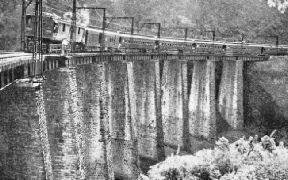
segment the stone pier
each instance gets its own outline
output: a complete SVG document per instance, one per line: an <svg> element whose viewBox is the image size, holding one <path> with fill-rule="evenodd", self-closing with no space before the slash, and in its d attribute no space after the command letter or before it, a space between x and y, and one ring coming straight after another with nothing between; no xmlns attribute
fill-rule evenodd
<svg viewBox="0 0 288 180"><path fill-rule="evenodd" d="M171 149L168 147L172 147L172 153L178 146L183 147L184 143L185 136L189 134L184 133L184 121L187 121L187 104L188 100L187 95L187 62L178 60L170 60L164 62L162 77L162 99L161 106L163 126L164 137L164 141L166 148L165 147L167 155L171 153Z"/></svg>
<svg viewBox="0 0 288 180"><path fill-rule="evenodd" d="M114 172L116 177L120 177L131 180L134 180L138 178L140 173L139 170L138 147L138 143L136 138L138 133L137 128L135 120L136 116L135 107L135 94L133 72L133 64L130 62L127 63L119 61L114 61L107 64L107 85L109 100L109 107L108 107L110 123L111 123L110 127L112 138L113 161L115 165L114 168Z"/></svg>
<svg viewBox="0 0 288 180"><path fill-rule="evenodd" d="M194 62L191 88L189 102L189 131L192 136L196 136L203 137L207 139L214 139L216 134L216 121L215 110L216 112L215 105L215 61L211 60L204 61L196 61Z"/></svg>
<svg viewBox="0 0 288 180"><path fill-rule="evenodd" d="M165 155L164 150L163 127L161 115L161 108L160 85L160 60L151 61L147 60L145 61L134 61L134 86L135 90L136 110L136 115L138 130L138 141L139 155L142 157L158 160L164 159Z"/></svg>
<svg viewBox="0 0 288 180"><path fill-rule="evenodd" d="M232 60L230 61L223 61L223 68L220 86L219 98L218 107L219 111L222 116L228 123L231 127L235 129L239 129L243 128L243 122L244 124L243 115L243 60Z"/></svg>

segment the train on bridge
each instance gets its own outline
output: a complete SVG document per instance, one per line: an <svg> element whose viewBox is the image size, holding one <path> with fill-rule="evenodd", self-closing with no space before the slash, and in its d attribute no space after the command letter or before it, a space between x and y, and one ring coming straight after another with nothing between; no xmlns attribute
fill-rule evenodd
<svg viewBox="0 0 288 180"><path fill-rule="evenodd" d="M152 52L185 53L200 53L226 55L288 55L288 46L280 45L259 44L240 42L229 42L194 39L180 39L164 37L160 38L153 36L149 36L137 34L129 34L124 32L114 31L106 28L104 32L102 28L77 24L75 29L76 39L76 45L75 52L97 52L101 50L113 52ZM63 41L69 41L70 37L71 20L56 18L48 13L43 13L43 39L42 52L47 53L60 53L63 48ZM34 34L35 29L34 25L35 17L34 15L26 15L26 47L25 51L29 52L33 52L34 44ZM69 45L65 48L69 49Z"/></svg>

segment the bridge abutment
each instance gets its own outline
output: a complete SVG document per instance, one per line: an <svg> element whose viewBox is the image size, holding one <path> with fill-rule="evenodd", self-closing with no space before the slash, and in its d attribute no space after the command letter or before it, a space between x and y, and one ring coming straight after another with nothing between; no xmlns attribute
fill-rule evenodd
<svg viewBox="0 0 288 180"><path fill-rule="evenodd" d="M41 92L39 92L39 85L29 82L23 82L25 83L14 84L8 87L1 92L0 100L1 102L0 107L1 111L0 132L0 156L1 162L0 169L0 179L49 179L50 176L47 169L52 166L49 162L49 157L43 155L43 150L45 150L43 146L44 139L43 132L45 132L45 118L38 116L38 103L42 100L41 96Z"/></svg>

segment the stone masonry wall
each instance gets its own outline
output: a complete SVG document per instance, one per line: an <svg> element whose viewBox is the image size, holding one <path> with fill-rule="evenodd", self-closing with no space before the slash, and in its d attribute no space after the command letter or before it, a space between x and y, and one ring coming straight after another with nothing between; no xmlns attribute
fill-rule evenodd
<svg viewBox="0 0 288 180"><path fill-rule="evenodd" d="M101 121L101 109L103 109L101 102L101 74L104 74L104 69L97 66L84 66L86 65L75 68L65 68L55 71L51 71L46 74L47 79L43 85L46 102L45 101L48 124L48 136L51 149L54 177L60 179L113 179L113 173L111 173L112 163L107 157L107 152L106 148L107 143L105 134L109 132L101 132L108 128L108 120L106 124Z"/></svg>
<svg viewBox="0 0 288 180"><path fill-rule="evenodd" d="M139 136L138 140L139 144L139 155L150 158L157 159L157 128L156 124L157 118L157 107L155 99L156 98L155 83L155 62L151 61L138 61L134 63L134 80L136 95L136 105L138 128L138 132Z"/></svg>
<svg viewBox="0 0 288 180"><path fill-rule="evenodd" d="M118 61L114 61L107 64L107 72L108 76L107 81L107 86L109 97L109 107L108 109L111 126L112 145L113 155L114 168L115 176L124 177L122 178L134 180L138 178L139 174L139 164L137 142L134 137L136 132L132 132L136 129L132 125L134 120L136 119L132 119L132 111L130 97L134 93L134 89L128 89L132 87L128 85L132 80L132 84L134 82L132 74L128 72L128 68L134 68L129 66L129 64ZM131 72L132 69L129 70Z"/></svg>
<svg viewBox="0 0 288 180"><path fill-rule="evenodd" d="M215 113L216 109L215 104L216 106L215 93L215 62L210 60L206 61L198 61L194 62L191 88L189 100L189 131L192 136L204 137L211 140L215 138L216 134L216 118Z"/></svg>
<svg viewBox="0 0 288 180"><path fill-rule="evenodd" d="M111 59L104 62L96 61L92 64L74 64L79 60L73 56L70 66L45 72L44 82L32 87L30 82L20 86L12 85L0 93L0 131L0 158L0 164L1 176L7 179L28 179L33 176L37 179L88 179L111 180L115 177L132 180L138 179L140 173L139 164L139 157L162 160L171 153L175 153L177 147L188 148L196 146L190 136L213 140L216 136L216 88L215 71L216 63L213 59L189 61L180 60L136 60L128 59L121 61ZM243 62L237 63L230 61L231 66L235 67L235 73L224 64L220 88L219 103L220 114L224 116L235 110L239 113L234 114L229 122L233 127L240 127L242 122L238 121L241 108L242 101L237 97L241 91L241 83ZM231 74L234 78L228 78Z"/></svg>
<svg viewBox="0 0 288 180"><path fill-rule="evenodd" d="M39 90L30 83L25 83L24 85L14 84L1 91L0 100L0 151L0 179L6 180L19 179L45 179L44 159L42 153L42 146L40 138L39 117L37 113L37 91Z"/></svg>
<svg viewBox="0 0 288 180"><path fill-rule="evenodd" d="M162 94L162 106L161 104L162 112L162 116L164 137L164 141L166 146L170 146L174 147L174 150L178 146L183 147L184 143L184 135L189 135L184 133L184 121L188 121L187 116L187 104L188 100L187 95L187 62L183 62L178 60L170 61L165 61L163 70L161 86Z"/></svg>

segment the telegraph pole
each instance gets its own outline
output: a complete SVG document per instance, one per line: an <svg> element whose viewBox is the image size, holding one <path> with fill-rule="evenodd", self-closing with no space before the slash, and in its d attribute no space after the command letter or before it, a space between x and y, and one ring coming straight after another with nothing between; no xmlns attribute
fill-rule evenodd
<svg viewBox="0 0 288 180"><path fill-rule="evenodd" d="M33 45L33 58L34 60L37 56L36 57L37 53L37 45L38 29L38 17L39 11L38 13L39 7L39 0L36 0L35 6L34 23L34 30Z"/></svg>
<svg viewBox="0 0 288 180"><path fill-rule="evenodd" d="M26 6L25 0L22 0L22 8L21 23L21 39L20 37L21 41L21 50L24 51L25 49L25 34L26 18L26 13L25 4Z"/></svg>
<svg viewBox="0 0 288 180"><path fill-rule="evenodd" d="M41 74L43 77L43 69L44 71L43 66L43 0L39 0L39 60L41 64Z"/></svg>
<svg viewBox="0 0 288 180"><path fill-rule="evenodd" d="M184 37L185 41L187 41L188 33L188 28L187 27L183 30L185 30L185 36Z"/></svg>
<svg viewBox="0 0 288 180"><path fill-rule="evenodd" d="M21 50L24 51L26 47L25 40L25 35L26 19L26 11L27 7L31 4L33 0L30 0L26 5L26 0L22 0L22 7L21 22L21 39L20 37L21 41Z"/></svg>
<svg viewBox="0 0 288 180"><path fill-rule="evenodd" d="M77 4L76 0L73 0L73 5L72 9L73 7L72 14L72 18L70 32L70 36L71 52L73 53L75 52L76 42L76 14Z"/></svg>
<svg viewBox="0 0 288 180"><path fill-rule="evenodd" d="M106 8L95 8L98 9L102 9L103 11L103 16L102 27L103 33L101 45L101 52L104 52L105 50L105 35L106 21Z"/></svg>

